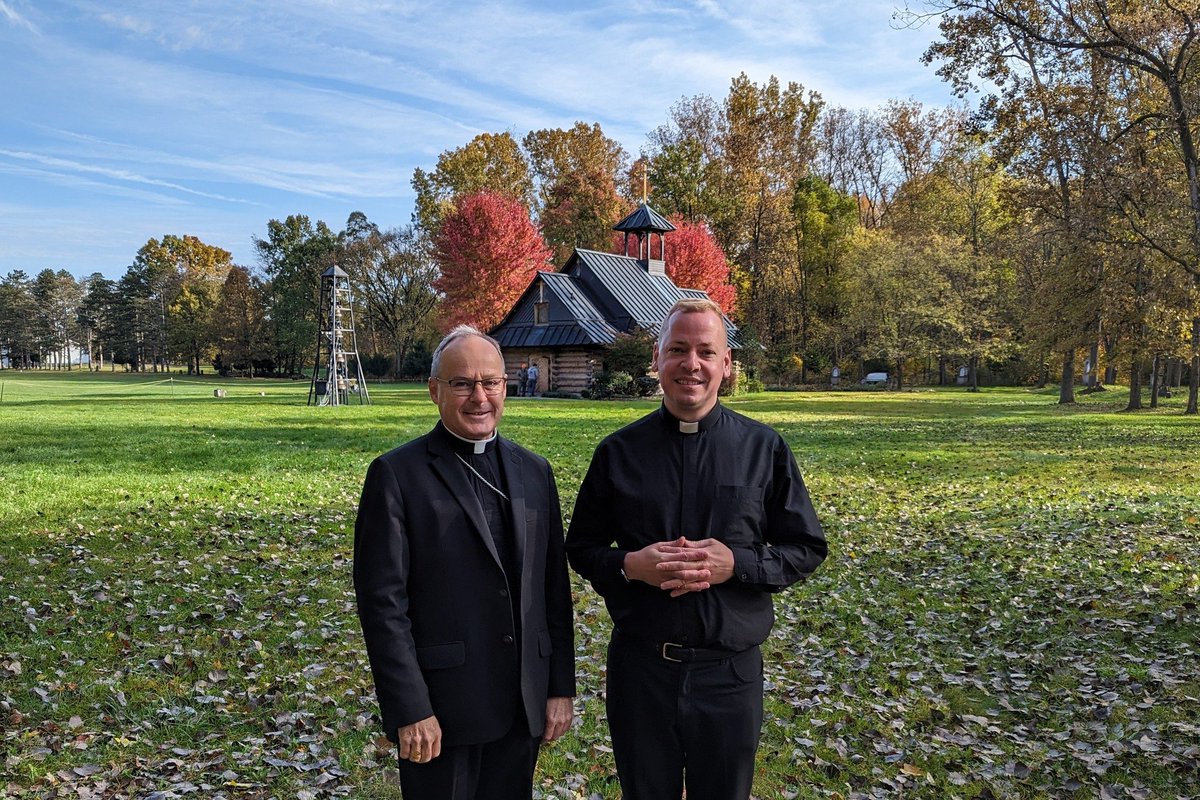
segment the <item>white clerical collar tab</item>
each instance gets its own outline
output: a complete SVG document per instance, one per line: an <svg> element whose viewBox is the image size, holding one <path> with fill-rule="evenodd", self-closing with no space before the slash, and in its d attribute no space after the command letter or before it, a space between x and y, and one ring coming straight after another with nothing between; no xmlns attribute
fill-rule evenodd
<svg viewBox="0 0 1200 800"><path fill-rule="evenodd" d="M679 429L682 434L696 434L699 430L699 421L691 422L679 421Z"/></svg>
<svg viewBox="0 0 1200 800"><path fill-rule="evenodd" d="M473 440L465 438L446 428L447 432L461 441L473 445L473 454L483 454L486 450L487 445L497 438L497 432L493 431L492 435L483 440Z"/></svg>

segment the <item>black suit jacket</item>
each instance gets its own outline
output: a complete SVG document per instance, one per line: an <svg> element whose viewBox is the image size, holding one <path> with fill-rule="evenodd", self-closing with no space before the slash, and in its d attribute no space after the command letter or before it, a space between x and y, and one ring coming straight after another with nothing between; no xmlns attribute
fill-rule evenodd
<svg viewBox="0 0 1200 800"><path fill-rule="evenodd" d="M507 733L518 713L524 716L534 737L544 732L546 698L575 695L572 608L558 494L547 460L501 437L496 444L506 474L515 563L519 564L520 624L514 621L509 588L479 502L444 430L436 430L374 459L367 472L355 527L354 578L358 607L386 735L395 742L398 728L436 714L447 746L492 742Z"/></svg>

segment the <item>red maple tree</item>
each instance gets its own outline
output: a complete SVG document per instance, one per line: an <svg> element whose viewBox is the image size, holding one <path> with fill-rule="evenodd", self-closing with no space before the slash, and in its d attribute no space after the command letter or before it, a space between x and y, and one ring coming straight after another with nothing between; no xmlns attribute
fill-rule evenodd
<svg viewBox="0 0 1200 800"><path fill-rule="evenodd" d="M444 331L458 324L469 324L486 331L500 322L516 302L536 272L553 270L548 261L552 252L523 204L515 199L490 190L458 196L453 211L443 221L433 239L435 257L442 273L433 286L443 294L441 321Z"/></svg>
<svg viewBox="0 0 1200 800"><path fill-rule="evenodd" d="M666 272L678 287L704 290L712 300L718 304L726 315L732 314L736 305L736 287L730 283L730 270L726 255L704 222L689 222L679 216L671 219L677 230L666 234Z"/></svg>

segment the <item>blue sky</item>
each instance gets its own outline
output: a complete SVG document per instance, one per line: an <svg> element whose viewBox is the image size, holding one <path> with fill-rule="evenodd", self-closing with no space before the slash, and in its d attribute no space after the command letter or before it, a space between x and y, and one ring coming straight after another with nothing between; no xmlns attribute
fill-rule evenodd
<svg viewBox="0 0 1200 800"><path fill-rule="evenodd" d="M940 106L953 103L948 89L919 58L936 29L897 29L892 22L895 0L847 2L798 0L644 0L594 2L371 0L194 0L0 0L0 276L18 268L32 274L46 267L118 277L149 237L190 234L231 251L237 263L257 267L251 237L265 234L267 220L301 212L339 231L355 209L385 229L411 220L413 168L432 169L440 152L460 146L482 131L509 131L519 137L532 130L596 122L634 156L677 99L703 93L722 100L738 72L760 83L774 75L818 91L830 105L874 109L893 97Z"/></svg>

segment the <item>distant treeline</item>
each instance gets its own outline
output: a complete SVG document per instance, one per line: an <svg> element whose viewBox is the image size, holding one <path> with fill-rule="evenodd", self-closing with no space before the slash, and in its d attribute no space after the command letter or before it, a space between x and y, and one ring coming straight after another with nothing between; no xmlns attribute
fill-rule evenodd
<svg viewBox="0 0 1200 800"><path fill-rule="evenodd" d="M1183 95L1131 55L1144 36L1155 51L1193 58L1188 13L1156 14L1150 2L1140 24L1116 29L1106 50L1067 40L1100 23L1081 17L1074 28L1051 13L1030 21L999 15L1005 3L945 4L944 38L928 54L956 84L966 75L982 76L1001 88L975 108L930 109L912 101L892 101L873 111L829 107L818 93L773 78L761 85L740 74L721 101L703 95L678 101L634 158L593 123L562 129L481 134L413 175L416 204L411 224L385 231L356 212L339 233L300 214L268 222L255 270L231 264L229 253L188 236L150 240L117 282L95 275L77 282L68 272L12 273L0 283L0 345L12 366L64 366L62 354L73 343L98 367L217 369L247 374L299 375L315 353L319 275L335 262L351 276L361 350L374 374L422 375L440 326L492 295L495 281L442 281L448 269L463 270L464 258L440 233L480 193L518 201L519 215L541 235L549 266L562 265L573 248L612 249L612 225L645 198L660 213L707 230L724 251L735 296L732 314L750 345L738 355L749 372L771 384L827 383L835 366L848 376L886 370L894 383L953 383L962 369L967 384L1060 381L1065 401L1075 380L1130 383L1135 406L1143 380L1160 387L1191 379L1195 406L1195 349L1200 342L1200 172L1191 135L1200 83L1185 73ZM508 221L490 216L474 236L502 249Z"/></svg>

